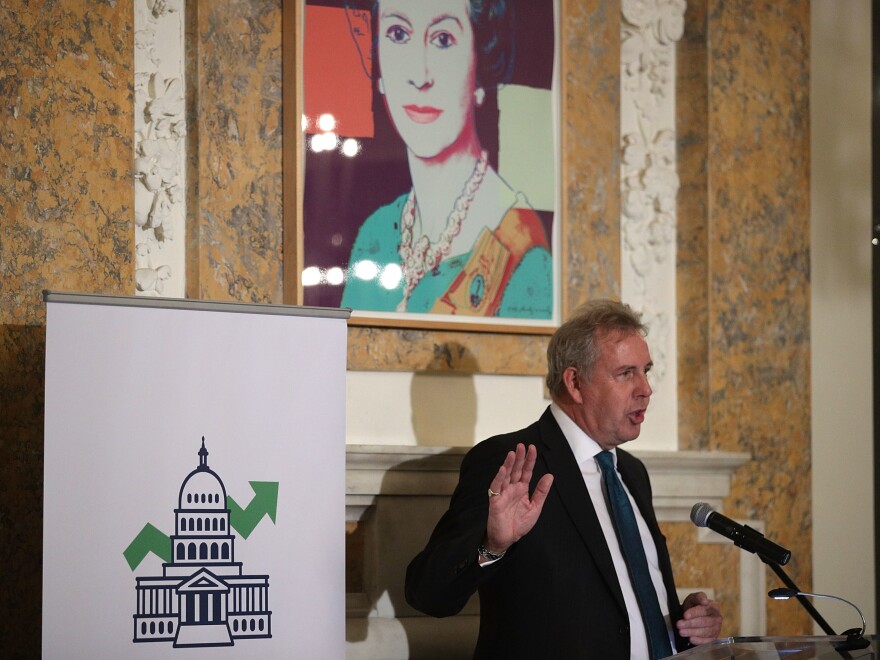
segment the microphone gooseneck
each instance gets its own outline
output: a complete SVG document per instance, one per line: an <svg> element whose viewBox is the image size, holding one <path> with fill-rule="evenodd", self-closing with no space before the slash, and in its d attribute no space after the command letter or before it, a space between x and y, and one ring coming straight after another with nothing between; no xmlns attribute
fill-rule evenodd
<svg viewBox="0 0 880 660"><path fill-rule="evenodd" d="M860 608L850 601L838 596L808 592L804 592L788 588L774 588L767 593L769 597L776 600L786 600L793 597L800 596L805 596L819 598L826 598L836 600L847 604L854 608L858 613L862 622L861 630L856 633L854 628L852 634L847 630L847 636L862 636L866 628L866 620Z"/></svg>
<svg viewBox="0 0 880 660"><path fill-rule="evenodd" d="M866 620L860 608L850 601L834 595L804 592L794 588L776 588L768 591L768 596L776 600L786 600L790 598L795 597L803 603L807 601L803 597L824 598L836 600L847 604L854 608L858 613L861 619L862 625L861 629L855 628L847 630L843 633L847 640L840 646L835 648L842 653L848 650L855 650L867 648L871 642L863 637L866 629ZM843 657L848 657L845 653ZM832 630L829 634L833 634Z"/></svg>
<svg viewBox="0 0 880 660"><path fill-rule="evenodd" d="M761 533L746 525L742 525L716 512L708 503L700 502L693 506L690 516L693 523L700 527L707 527L733 541L735 545L749 552L756 554L764 561L782 565L787 564L791 557L791 551L769 540Z"/></svg>

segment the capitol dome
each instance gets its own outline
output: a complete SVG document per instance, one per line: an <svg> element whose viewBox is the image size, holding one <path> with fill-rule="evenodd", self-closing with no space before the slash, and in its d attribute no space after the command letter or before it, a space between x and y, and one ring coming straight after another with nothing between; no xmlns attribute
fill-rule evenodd
<svg viewBox="0 0 880 660"><path fill-rule="evenodd" d="M223 483L216 473L209 469L207 462L208 453L205 447L203 438L199 455L200 459L199 466L188 475L183 481L180 492L178 508L182 510L189 509L195 509L199 510L214 509L222 510L226 508L226 493Z"/></svg>

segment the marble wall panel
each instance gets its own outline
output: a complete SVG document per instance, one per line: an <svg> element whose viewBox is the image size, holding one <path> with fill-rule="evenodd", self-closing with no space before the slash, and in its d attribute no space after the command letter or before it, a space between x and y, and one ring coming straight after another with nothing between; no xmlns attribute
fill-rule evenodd
<svg viewBox="0 0 880 660"><path fill-rule="evenodd" d="M0 617L0 648L4 657L38 657L40 646L45 312L41 292L45 290L132 294L134 289L132 220L133 188L131 176L133 147L132 94L133 13L130 3L38 3L14 0L0 3L0 179L0 540L0 561L4 567Z"/></svg>
<svg viewBox="0 0 880 660"><path fill-rule="evenodd" d="M678 172L681 183L677 200L677 253L676 262L678 323L677 328L678 374L678 421L680 449L706 450L709 440L708 325L709 301L707 284L709 263L708 241L710 224L707 199L709 187L707 163L708 149L708 87L709 65L707 49L708 30L705 0L691 0L686 11L684 37L678 42L676 87L677 103Z"/></svg>
<svg viewBox="0 0 880 660"><path fill-rule="evenodd" d="M711 224L708 242L710 449L751 452L756 461L736 475L726 511L729 516L764 520L768 537L784 541L794 554L788 571L802 589L809 589L811 578L810 542L811 538L809 280L809 4L795 0L776 2L713 2L708 3L709 48L708 201ZM777 607L768 610L768 630L782 635L810 631L809 620L799 607ZM773 575L767 585L781 586Z"/></svg>
<svg viewBox="0 0 880 660"><path fill-rule="evenodd" d="M281 113L281 0L201 0L187 4L197 41L192 45L189 89L196 95L190 106L194 114L190 123L197 136L191 139L199 154L190 173L190 184L198 189L191 194L199 200L187 225L195 234L189 242L189 256L187 289L191 298L267 303L282 303L282 224Z"/></svg>
<svg viewBox="0 0 880 660"><path fill-rule="evenodd" d="M695 544L694 526L689 522L663 522L661 527L666 538L671 557L676 561L674 566L676 585L690 589L704 588L712 590L712 596L721 606L724 618L722 635L730 635L740 630L740 590L739 571L741 550L731 544Z"/></svg>

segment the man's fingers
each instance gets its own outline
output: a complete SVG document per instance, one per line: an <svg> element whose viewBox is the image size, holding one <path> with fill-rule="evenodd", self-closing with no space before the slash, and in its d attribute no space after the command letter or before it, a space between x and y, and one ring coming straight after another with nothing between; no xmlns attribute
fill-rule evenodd
<svg viewBox="0 0 880 660"><path fill-rule="evenodd" d="M510 483L517 483L521 480L523 467L526 454L525 446L521 443L516 445L515 458L510 473Z"/></svg>
<svg viewBox="0 0 880 660"><path fill-rule="evenodd" d="M500 494L503 490L505 485L509 483L509 476L514 460L514 452L510 451L489 486L489 488L492 492Z"/></svg>
<svg viewBox="0 0 880 660"><path fill-rule="evenodd" d="M532 505L539 511L541 510L552 485L553 481L553 474L545 474L538 482L533 493L531 501Z"/></svg>
<svg viewBox="0 0 880 660"><path fill-rule="evenodd" d="M511 486L528 486L531 480L537 456L537 448L533 445L526 447L523 443L519 443L514 450L509 451L504 461L489 486L490 498L494 498L498 494L502 494ZM547 484L546 488L548 491L552 479ZM541 502L546 495L545 491L541 496ZM515 492L522 492L518 487Z"/></svg>
<svg viewBox="0 0 880 660"><path fill-rule="evenodd" d="M527 484L530 483L537 456L537 448L533 445L529 445L525 454L523 467L520 480Z"/></svg>
<svg viewBox="0 0 880 660"><path fill-rule="evenodd" d="M720 633L723 620L717 603L711 600L703 593L690 595L685 602L691 605L684 613L684 618L677 622L677 626L681 635L689 638L692 643L697 644L705 643L716 639Z"/></svg>

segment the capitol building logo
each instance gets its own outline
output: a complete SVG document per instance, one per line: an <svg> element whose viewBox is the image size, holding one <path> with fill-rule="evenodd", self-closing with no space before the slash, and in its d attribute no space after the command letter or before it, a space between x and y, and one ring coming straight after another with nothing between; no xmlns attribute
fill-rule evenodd
<svg viewBox="0 0 880 660"><path fill-rule="evenodd" d="M232 646L240 639L271 638L271 611L269 607L269 575L244 575L242 563L235 561L235 535L230 524L230 510L223 481L208 465L208 454L203 437L198 466L182 481L176 510L174 534L170 537L171 561L162 563L162 576L136 577L136 607L133 642L170 642L175 647L201 647Z"/></svg>

